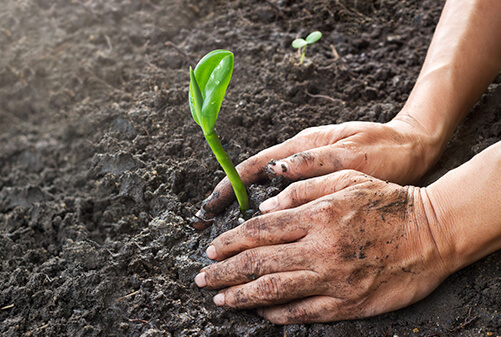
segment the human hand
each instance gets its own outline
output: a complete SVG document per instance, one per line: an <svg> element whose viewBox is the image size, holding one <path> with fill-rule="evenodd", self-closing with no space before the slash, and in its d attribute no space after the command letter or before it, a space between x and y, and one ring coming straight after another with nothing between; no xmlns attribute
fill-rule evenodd
<svg viewBox="0 0 501 337"><path fill-rule="evenodd" d="M427 215L431 207L425 188L405 187L382 181L352 170L344 170L335 173L294 183L267 203L276 205L269 213L253 218L236 228L224 233L214 240L207 250L207 256L220 262L206 267L195 278L196 285L210 289L226 288L213 298L216 304L241 309L258 307L258 314L277 324L324 322L372 316L404 307L425 297L453 271L448 266L449 251L437 244L441 238L431 230Z"/></svg>
<svg viewBox="0 0 501 337"><path fill-rule="evenodd" d="M363 122L350 122L342 124L317 127L307 129L285 142L262 151L238 165L237 170L246 186L264 179L267 175L280 176L293 180L301 179L324 175L344 169L354 169L384 180L400 183L408 183L420 177L433 163L439 152L423 129L411 118L395 119L386 124ZM193 225L198 229L204 229L212 218L223 211L234 200L234 194L228 179L224 178L205 201L196 216L197 219Z"/></svg>

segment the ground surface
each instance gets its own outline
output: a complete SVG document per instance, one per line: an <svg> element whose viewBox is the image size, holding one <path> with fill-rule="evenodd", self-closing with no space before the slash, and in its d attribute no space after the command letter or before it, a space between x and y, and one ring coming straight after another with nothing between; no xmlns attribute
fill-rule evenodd
<svg viewBox="0 0 501 337"><path fill-rule="evenodd" d="M192 214L223 175L189 113L187 101L188 67L209 51L220 47L234 51L236 62L234 75L217 124L222 140L234 162L239 162L260 150L285 140L306 127L355 120L387 122L400 110L415 80L440 13L442 2L424 1L232 0L228 1L188 0L73 0L4 0L0 4L0 336L424 336L484 336L501 334L501 253L495 253L449 277L430 297L408 308L374 318L320 325L273 326L250 311L239 312L215 307L210 300L214 293L197 289L192 280L200 268L209 262L203 253L211 237L226 229L222 225L198 233L188 225ZM439 165L420 183L427 184L501 138L501 82L499 77L453 138ZM306 64L298 67L290 41L317 29L324 33L323 39L308 51Z"/></svg>

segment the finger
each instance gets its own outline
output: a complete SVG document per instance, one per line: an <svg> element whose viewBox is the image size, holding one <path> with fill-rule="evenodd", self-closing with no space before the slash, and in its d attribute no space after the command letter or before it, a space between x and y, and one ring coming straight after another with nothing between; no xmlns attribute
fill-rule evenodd
<svg viewBox="0 0 501 337"><path fill-rule="evenodd" d="M290 303L264 308L260 308L257 312L259 315L275 324L279 324L283 325L288 324L296 324L323 323L346 319L355 317L348 317L341 311L341 300L332 297L324 296L314 296L295 301Z"/></svg>
<svg viewBox="0 0 501 337"><path fill-rule="evenodd" d="M285 272L274 274L267 274L254 281L241 285L226 289L215 296L214 301L216 305L221 306L225 305L233 308L242 309L246 309L284 303L301 298L324 292L326 286L322 285L319 275L315 272L302 270L302 271Z"/></svg>
<svg viewBox="0 0 501 337"><path fill-rule="evenodd" d="M273 160L278 160L289 157L296 153L306 151L321 146L335 142L342 137L341 127L337 128L333 126L322 126L303 130L294 137L282 143L261 151L256 155L244 161L236 167L236 168L245 186L259 181L266 178L266 167L269 162ZM203 229L210 225L212 218L226 209L235 198L233 190L227 176L216 187L213 192L203 203L200 210L198 211L192 224L196 229ZM341 130L337 132L334 130Z"/></svg>
<svg viewBox="0 0 501 337"><path fill-rule="evenodd" d="M367 176L357 171L351 170L343 170L334 173L293 183L276 196L266 200L258 207L262 213L268 213L300 206L314 200L324 196L367 181Z"/></svg>
<svg viewBox="0 0 501 337"><path fill-rule="evenodd" d="M308 223L300 220L301 216L292 211L283 211L252 218L239 226L222 234L213 241L206 251L207 255L210 259L220 261L245 250L261 246L275 245L285 243L296 241L306 236L308 229Z"/></svg>
<svg viewBox="0 0 501 337"><path fill-rule="evenodd" d="M354 144L347 142L340 142L335 144L307 150L268 164L267 170L277 176L282 176L291 180L296 180L314 177L323 175L338 171L345 168L356 169L362 165L365 159L365 155L361 153Z"/></svg>
<svg viewBox="0 0 501 337"><path fill-rule="evenodd" d="M207 266L195 278L196 284L200 287L206 287L210 289L215 289L247 283L267 274L305 269L305 266L309 266L310 257L302 253L303 250L300 243L293 243L291 244L262 247L246 250L235 256L221 262Z"/></svg>

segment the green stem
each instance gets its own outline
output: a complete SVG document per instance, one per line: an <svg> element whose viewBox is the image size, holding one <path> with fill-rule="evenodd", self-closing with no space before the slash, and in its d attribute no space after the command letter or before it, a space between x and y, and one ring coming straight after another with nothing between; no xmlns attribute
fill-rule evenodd
<svg viewBox="0 0 501 337"><path fill-rule="evenodd" d="M306 48L308 46L304 46L302 50L300 61L300 64L303 64L305 58L305 54Z"/></svg>
<svg viewBox="0 0 501 337"><path fill-rule="evenodd" d="M242 213L249 209L249 201L247 193L244 185L239 175L230 159L224 150L215 130L213 130L209 133L204 135L208 143L216 157L217 160L220 164L229 179L232 186L241 209Z"/></svg>

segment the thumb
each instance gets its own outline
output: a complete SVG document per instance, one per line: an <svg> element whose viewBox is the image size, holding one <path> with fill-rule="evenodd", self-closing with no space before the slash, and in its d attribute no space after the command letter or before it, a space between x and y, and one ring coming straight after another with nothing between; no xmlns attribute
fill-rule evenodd
<svg viewBox="0 0 501 337"><path fill-rule="evenodd" d="M333 193L337 192L346 188L352 186L362 183L368 180L368 176L357 171L351 170L343 170L327 175L309 179L293 183L276 196L266 200L258 207L262 213L268 213L300 206L314 200Z"/></svg>
<svg viewBox="0 0 501 337"><path fill-rule="evenodd" d="M234 192L228 178L226 176L216 187L212 194L208 198L204 200L200 208L192 221L192 226L200 230L205 228L211 225L215 216L221 213L232 203L235 198Z"/></svg>

